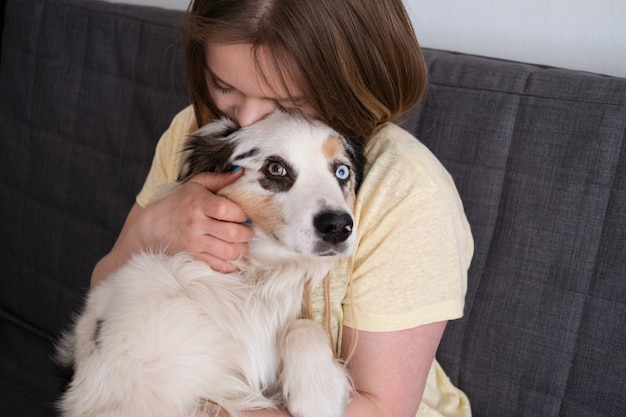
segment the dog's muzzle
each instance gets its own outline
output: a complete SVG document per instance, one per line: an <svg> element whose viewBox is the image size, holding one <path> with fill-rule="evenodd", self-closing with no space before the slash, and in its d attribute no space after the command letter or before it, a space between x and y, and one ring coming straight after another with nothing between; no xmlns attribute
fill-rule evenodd
<svg viewBox="0 0 626 417"><path fill-rule="evenodd" d="M351 215L345 212L326 211L316 215L313 221L315 229L324 241L333 244L337 244L345 241L351 235L353 228L353 220Z"/></svg>

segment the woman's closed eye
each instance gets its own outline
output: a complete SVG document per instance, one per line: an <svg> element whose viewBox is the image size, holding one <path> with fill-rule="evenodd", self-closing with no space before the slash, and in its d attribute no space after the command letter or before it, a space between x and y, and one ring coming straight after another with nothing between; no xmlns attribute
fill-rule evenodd
<svg viewBox="0 0 626 417"><path fill-rule="evenodd" d="M296 98L295 100L287 99L275 99L273 100L278 110L285 113L296 113L305 114L316 117L317 114L312 108L307 100L302 98Z"/></svg>
<svg viewBox="0 0 626 417"><path fill-rule="evenodd" d="M214 78L211 78L212 85L215 90L223 94L226 94L234 92L235 90L234 88L228 85L222 83Z"/></svg>

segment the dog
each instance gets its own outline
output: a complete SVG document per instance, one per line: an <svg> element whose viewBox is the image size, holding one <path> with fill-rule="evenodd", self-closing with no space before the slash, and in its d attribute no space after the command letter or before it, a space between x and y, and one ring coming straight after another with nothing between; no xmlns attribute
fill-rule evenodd
<svg viewBox="0 0 626 417"><path fill-rule="evenodd" d="M244 410L285 407L296 417L341 417L353 389L346 368L334 357L325 329L301 315L305 287L318 285L331 271L338 258L350 256L355 247L354 201L363 171L363 154L357 140L349 140L323 123L279 111L252 125L240 129L227 118L208 124L189 137L184 149L179 184L202 172L228 172L239 166L245 170L241 178L218 193L239 204L250 218L255 233L247 255L236 261L237 271L228 274L218 273L188 254L141 253L91 291L82 312L71 330L64 335L57 349L57 362L73 368L73 376L59 404L64 417L179 417L216 415L225 412L234 417Z"/></svg>

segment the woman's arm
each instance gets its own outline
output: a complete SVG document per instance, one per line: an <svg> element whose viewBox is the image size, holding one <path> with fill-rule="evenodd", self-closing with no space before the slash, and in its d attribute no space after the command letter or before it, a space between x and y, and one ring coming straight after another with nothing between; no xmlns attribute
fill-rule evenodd
<svg viewBox="0 0 626 417"><path fill-rule="evenodd" d="M346 409L345 417L383 417L387 416L400 417L414 417L421 401L427 377L447 322L443 321L420 326L412 329L388 332L366 332L344 327L343 331L342 352L349 352L353 345L353 341L357 338L356 348L348 366L357 394L353 395ZM291 415L284 410L259 410L242 414L247 417L286 417Z"/></svg>
<svg viewBox="0 0 626 417"><path fill-rule="evenodd" d="M344 327L342 346L343 352L348 352L354 340L358 336L355 352L348 365L358 395L352 398L346 411L346 416L375 416L414 417L420 404L428 375L447 322L443 321L420 326L411 329L391 332L366 332Z"/></svg>
<svg viewBox="0 0 626 417"><path fill-rule="evenodd" d="M200 174L161 199L145 208L135 203L129 213L118 238L111 251L97 263L92 274L91 285L93 287L129 260L131 256L142 250L164 250L169 253L188 252L207 263L214 269L224 272L233 271L229 262L247 253L249 240L253 237L252 228L242 224L248 218L240 207L228 200L213 193L236 180L244 173L240 171L233 174Z"/></svg>

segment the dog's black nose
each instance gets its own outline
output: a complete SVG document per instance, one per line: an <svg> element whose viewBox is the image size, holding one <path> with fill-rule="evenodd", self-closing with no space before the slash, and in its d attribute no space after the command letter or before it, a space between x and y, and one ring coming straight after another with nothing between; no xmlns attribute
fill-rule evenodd
<svg viewBox="0 0 626 417"><path fill-rule="evenodd" d="M351 235L353 227L353 221L351 215L345 212L339 212L327 211L319 214L313 220L315 228L319 233L324 241L334 244L343 242Z"/></svg>

